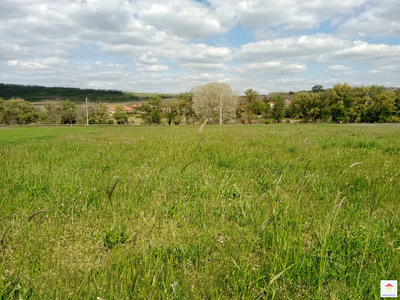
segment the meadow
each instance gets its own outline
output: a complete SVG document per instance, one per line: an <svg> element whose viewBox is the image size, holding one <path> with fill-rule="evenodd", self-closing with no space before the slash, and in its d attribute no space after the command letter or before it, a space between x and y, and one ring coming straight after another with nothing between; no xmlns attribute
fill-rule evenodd
<svg viewBox="0 0 400 300"><path fill-rule="evenodd" d="M400 125L273 124L265 125L206 126L200 134L197 126L30 128L0 127L0 299L309 299L380 299L380 280L400 279L400 221L399 217L400 179Z"/></svg>

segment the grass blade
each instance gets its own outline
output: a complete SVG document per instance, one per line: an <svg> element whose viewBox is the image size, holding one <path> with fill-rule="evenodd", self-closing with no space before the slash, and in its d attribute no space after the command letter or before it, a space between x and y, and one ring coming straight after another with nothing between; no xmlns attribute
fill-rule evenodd
<svg viewBox="0 0 400 300"><path fill-rule="evenodd" d="M285 272L296 264L298 263L295 263L286 268L281 272L277 275L273 277L269 283L270 284L271 284L276 280L282 275L285 273L283 272Z"/></svg>

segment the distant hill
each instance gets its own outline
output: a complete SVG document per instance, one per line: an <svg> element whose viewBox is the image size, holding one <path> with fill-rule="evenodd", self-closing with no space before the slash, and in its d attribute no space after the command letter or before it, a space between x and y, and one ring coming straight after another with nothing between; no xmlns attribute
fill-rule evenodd
<svg viewBox="0 0 400 300"><path fill-rule="evenodd" d="M4 99L16 98L18 97L30 102L38 102L46 100L62 100L69 99L75 102L84 102L86 97L91 101L121 102L134 101L140 101L145 100L155 94L151 93L128 93L116 90L106 90L86 89L62 87L49 87L30 85L4 84L0 82L0 96ZM172 98L178 96L174 94L156 94L163 98Z"/></svg>

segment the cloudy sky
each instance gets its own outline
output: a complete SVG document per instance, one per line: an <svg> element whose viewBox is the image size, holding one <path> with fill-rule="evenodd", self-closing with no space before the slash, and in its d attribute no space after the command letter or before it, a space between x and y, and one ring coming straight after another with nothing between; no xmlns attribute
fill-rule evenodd
<svg viewBox="0 0 400 300"><path fill-rule="evenodd" d="M0 0L0 82L7 83L104 89L114 89L141 92L177 93L188 91L194 86L213 81L225 82L242 94L248 87L263 93L309 89L318 83L328 88L337 83L347 82L352 85L372 84L400 87L400 0L344 0L339 2L320 0L247 0L213 0L205 1L183 0L158 1L148 0L116 0L58 1L32 0L14 1Z"/></svg>

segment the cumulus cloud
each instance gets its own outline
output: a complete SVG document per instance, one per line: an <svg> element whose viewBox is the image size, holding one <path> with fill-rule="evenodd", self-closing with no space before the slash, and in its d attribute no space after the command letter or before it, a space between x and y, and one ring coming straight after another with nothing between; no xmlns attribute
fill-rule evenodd
<svg viewBox="0 0 400 300"><path fill-rule="evenodd" d="M249 86L264 91L305 89L320 83L330 85L338 82L384 84L395 86L399 82L400 47L397 43L400 32L398 17L399 5L396 0L349 0L340 4L317 0L285 0L281 1L263 0L209 0L203 3L192 0L173 0L166 2L151 0L117 1L93 0L39 0L18 5L8 2L0 5L0 67L3 71L0 75L0 82L13 83L86 87L91 86L137 91L179 92L188 90L195 85L213 81L227 82L242 91ZM391 43L372 43L369 37L393 37ZM251 36L234 35L239 27L245 28ZM223 47L214 38L224 40Z"/></svg>
<svg viewBox="0 0 400 300"><path fill-rule="evenodd" d="M351 67L349 67L342 65L331 65L327 67L329 68L327 69L334 71L346 71L351 70Z"/></svg>

